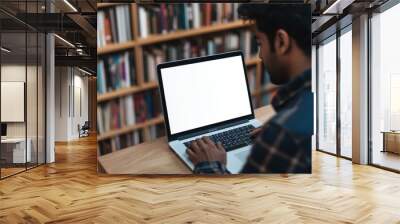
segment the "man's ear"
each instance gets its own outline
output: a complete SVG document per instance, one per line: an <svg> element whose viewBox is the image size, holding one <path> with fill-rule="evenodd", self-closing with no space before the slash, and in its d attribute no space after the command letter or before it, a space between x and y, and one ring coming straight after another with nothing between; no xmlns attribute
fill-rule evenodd
<svg viewBox="0 0 400 224"><path fill-rule="evenodd" d="M290 37L286 31L282 29L278 29L276 32L275 37L275 41L274 46L275 44L275 50L277 54L283 55L287 53L290 49L291 45Z"/></svg>

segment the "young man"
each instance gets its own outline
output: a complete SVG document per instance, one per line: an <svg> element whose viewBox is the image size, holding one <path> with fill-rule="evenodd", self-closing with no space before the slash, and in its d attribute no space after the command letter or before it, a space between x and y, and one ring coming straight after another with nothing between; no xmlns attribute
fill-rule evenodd
<svg viewBox="0 0 400 224"><path fill-rule="evenodd" d="M242 173L311 173L311 138L313 131L313 96L311 90L311 14L309 6L303 5L243 4L238 9L240 15L245 19L255 22L254 32L259 46L259 55L270 75L271 82L280 86L271 103L277 114L263 125L262 129L256 129L252 134L256 136L253 147L245 165L242 169ZM221 174L228 173L225 167L226 163L226 153L221 144L212 142L208 137L195 140L187 150L190 160L195 164L195 173L216 173Z"/></svg>

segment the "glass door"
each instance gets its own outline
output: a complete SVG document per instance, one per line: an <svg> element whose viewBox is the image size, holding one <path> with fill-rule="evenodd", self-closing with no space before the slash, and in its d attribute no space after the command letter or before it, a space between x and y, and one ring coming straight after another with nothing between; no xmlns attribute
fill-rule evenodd
<svg viewBox="0 0 400 224"><path fill-rule="evenodd" d="M0 100L0 112L1 133L0 156L0 179L4 178L18 173L45 163L45 79L44 68L46 56L45 47L45 35L23 21L28 21L27 16L21 20L13 16L13 13L3 13L8 9L12 9L19 13L20 17L26 16L44 12L44 1L36 1L32 2L22 1L9 1L5 2L1 1L0 6L4 10L0 12L0 91L1 95Z"/></svg>
<svg viewBox="0 0 400 224"><path fill-rule="evenodd" d="M26 113L26 77L27 73L26 58L27 60L26 36L26 32L2 32L1 37L1 87L1 104L0 108L1 112L1 124L2 128L1 147L1 177L6 177L26 170L26 163L31 161L31 151L27 150L28 145L26 140L27 136Z"/></svg>

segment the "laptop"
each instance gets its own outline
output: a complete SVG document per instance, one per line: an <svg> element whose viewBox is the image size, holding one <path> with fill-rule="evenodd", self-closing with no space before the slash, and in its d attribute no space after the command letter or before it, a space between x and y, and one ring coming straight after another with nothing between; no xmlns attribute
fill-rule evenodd
<svg viewBox="0 0 400 224"><path fill-rule="evenodd" d="M253 129L261 126L260 122L255 119L246 73L246 69L242 52L237 51L226 53L165 63L157 65L158 78L163 111L169 146L184 163L193 171L194 167L185 151L192 141L207 135L215 142L221 142L227 152L227 169L234 174L240 172L250 153L252 142L250 138L250 133Z"/></svg>

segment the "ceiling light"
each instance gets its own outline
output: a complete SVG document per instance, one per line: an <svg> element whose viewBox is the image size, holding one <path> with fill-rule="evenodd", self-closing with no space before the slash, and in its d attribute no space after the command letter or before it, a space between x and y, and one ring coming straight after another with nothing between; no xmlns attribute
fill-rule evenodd
<svg viewBox="0 0 400 224"><path fill-rule="evenodd" d="M322 14L330 14L334 13L335 14L340 14L338 13L337 13L337 9L332 11L334 11L335 12L330 12L333 10L331 9L335 9L338 5L340 1L341 3L341 0L337 0L325 10L324 11Z"/></svg>
<svg viewBox="0 0 400 224"><path fill-rule="evenodd" d="M357 0L337 0L331 4L322 14L327 15L331 14L335 15L342 14L344 10L345 9L355 2Z"/></svg>
<svg viewBox="0 0 400 224"><path fill-rule="evenodd" d="M65 39L60 36L56 34L53 35L68 45L73 48L75 48L75 45L74 45Z"/></svg>
<svg viewBox="0 0 400 224"><path fill-rule="evenodd" d="M10 53L12 51L6 48L2 47L0 48L2 52L3 51L7 53Z"/></svg>
<svg viewBox="0 0 400 224"><path fill-rule="evenodd" d="M90 76L93 75L87 71L82 69L78 67L78 71L79 70L84 73Z"/></svg>
<svg viewBox="0 0 400 224"><path fill-rule="evenodd" d="M69 2L67 1L69 0L64 0L64 1L74 12L78 12L78 10Z"/></svg>

